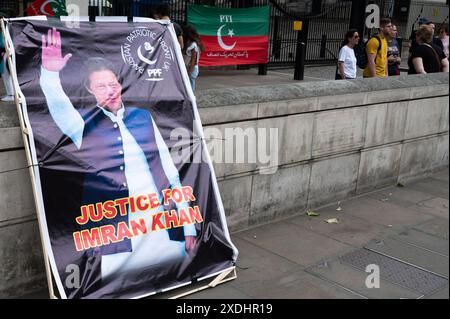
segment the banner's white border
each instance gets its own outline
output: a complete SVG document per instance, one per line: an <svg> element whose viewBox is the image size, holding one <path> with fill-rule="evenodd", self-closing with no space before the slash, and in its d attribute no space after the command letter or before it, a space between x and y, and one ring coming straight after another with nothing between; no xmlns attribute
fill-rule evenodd
<svg viewBox="0 0 450 319"><path fill-rule="evenodd" d="M18 83L15 62L15 49L9 32L8 21L47 21L47 16L35 16L33 17L24 17L5 19L6 23L6 40L10 45L13 64L11 71L15 73L15 85L21 100L21 106L24 119L29 135L29 141L31 150L33 170L35 175L35 185L32 185L35 189L37 195L36 202L42 225L44 230L42 236L49 255L44 257L49 259L54 279L61 297L66 300L67 298L56 264L49 236L48 227L45 213L39 169L32 127L29 120L27 109L26 99ZM205 152L206 158L210 169L213 187L219 210L222 226L222 230L233 251L233 261L236 261L238 254L238 250L232 242L227 225L226 217L214 169L209 152L207 147L194 93L192 89L187 71L184 65L184 61L173 25L170 21L156 20L149 18L133 17L133 22L144 23L159 23L168 26L173 44L175 48L176 57L183 82L193 107L194 115L194 132L200 136L202 145L202 152ZM96 22L128 22L128 17L96 17ZM60 18L64 22L77 21L89 22L89 17L76 17L69 16ZM199 278L198 282L210 278L234 268L233 267ZM189 281L172 287L165 288L162 292L166 292L175 289L191 284L193 282ZM157 290L134 298L135 299L143 298L157 294Z"/></svg>

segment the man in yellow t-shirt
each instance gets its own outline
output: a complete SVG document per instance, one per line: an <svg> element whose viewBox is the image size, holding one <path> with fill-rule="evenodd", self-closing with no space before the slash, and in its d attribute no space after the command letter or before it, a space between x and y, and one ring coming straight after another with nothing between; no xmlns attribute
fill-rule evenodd
<svg viewBox="0 0 450 319"><path fill-rule="evenodd" d="M387 56L388 50L388 45L387 38L390 34L392 27L392 23L390 19L386 18L381 19L379 32L376 36L371 38L366 45L367 60L368 62L367 66L364 71L364 77L388 77L388 60Z"/></svg>

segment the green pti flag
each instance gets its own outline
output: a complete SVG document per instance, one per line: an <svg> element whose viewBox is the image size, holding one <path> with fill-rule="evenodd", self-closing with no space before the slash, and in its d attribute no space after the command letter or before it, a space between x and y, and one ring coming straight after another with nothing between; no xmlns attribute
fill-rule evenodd
<svg viewBox="0 0 450 319"><path fill-rule="evenodd" d="M270 7L268 6L237 9L224 8L200 5L190 5L188 8L188 23L195 26L205 47L205 51L201 55L200 66L234 65L245 64L260 64L268 62L269 35L269 29Z"/></svg>
<svg viewBox="0 0 450 319"><path fill-rule="evenodd" d="M30 16L40 15L55 16L57 17L62 16L67 16L68 14L66 10L65 0L36 0L29 5L27 9L27 15Z"/></svg>

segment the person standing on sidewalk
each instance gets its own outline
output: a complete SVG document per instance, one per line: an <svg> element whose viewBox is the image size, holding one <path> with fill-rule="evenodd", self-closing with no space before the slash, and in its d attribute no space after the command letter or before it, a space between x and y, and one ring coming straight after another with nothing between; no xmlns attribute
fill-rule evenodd
<svg viewBox="0 0 450 319"><path fill-rule="evenodd" d="M383 18L380 22L380 26L379 33L373 37L367 42L366 46L367 62L368 60L367 66L364 71L364 78L376 77L384 78L388 76L388 64L387 57L388 47L387 38L390 34L392 29L392 24L390 18Z"/></svg>
<svg viewBox="0 0 450 319"><path fill-rule="evenodd" d="M154 15L154 17L158 20L166 20L170 21L171 20L170 15L171 9L169 5L165 4L166 5L159 5L156 9ZM183 31L181 27L178 23L172 21L178 41L180 45L181 50L183 50L184 46L183 33Z"/></svg>
<svg viewBox="0 0 450 319"><path fill-rule="evenodd" d="M344 79L355 79L357 74L357 60L355 54L354 47L358 44L360 37L356 29L351 29L346 33L342 48L340 49L338 61L338 71L336 77L337 80Z"/></svg>
<svg viewBox="0 0 450 319"><path fill-rule="evenodd" d="M200 53L204 51L204 47L196 28L190 25L186 25L184 29L184 40L186 47L186 51L185 51L187 59L186 64L187 70L190 80L193 92L196 88L196 80L199 74L199 67Z"/></svg>
<svg viewBox="0 0 450 319"><path fill-rule="evenodd" d="M397 26L393 25L392 28L391 33L388 38L388 72L389 76L396 76L400 75L400 66L401 62L400 51L401 53L399 44L397 40L398 34L397 30Z"/></svg>
<svg viewBox="0 0 450 319"><path fill-rule="evenodd" d="M438 36L441 41L443 45L443 49L445 56L446 54L447 60L449 57L449 42L448 27L445 25L444 25L440 27L438 34Z"/></svg>
<svg viewBox="0 0 450 319"><path fill-rule="evenodd" d="M416 33L416 40L418 44L412 52L408 62L409 70L408 74L422 74L444 72L449 72L449 62L444 53L438 46L433 43L433 28L427 25L423 25Z"/></svg>

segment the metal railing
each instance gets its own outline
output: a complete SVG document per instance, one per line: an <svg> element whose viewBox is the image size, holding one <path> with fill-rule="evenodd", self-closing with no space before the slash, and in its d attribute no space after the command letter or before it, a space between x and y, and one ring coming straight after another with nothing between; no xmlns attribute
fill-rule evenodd
<svg viewBox="0 0 450 319"><path fill-rule="evenodd" d="M351 0L307 0L303 1L283 0L89 0L89 16L133 16L152 17L154 8L160 4L169 4L172 9L171 18L182 25L186 23L187 8L189 4L204 4L230 8L235 8L270 5L271 9L269 41L269 61L270 65L293 64L297 53L297 42L300 35L293 28L294 20L302 20L305 27L301 36L306 45L306 63L325 63L335 61L340 45L349 26L352 4ZM394 10L394 0L376 0L370 2L378 4L382 10L382 16L392 15ZM406 27L406 22L401 27L403 31Z"/></svg>

